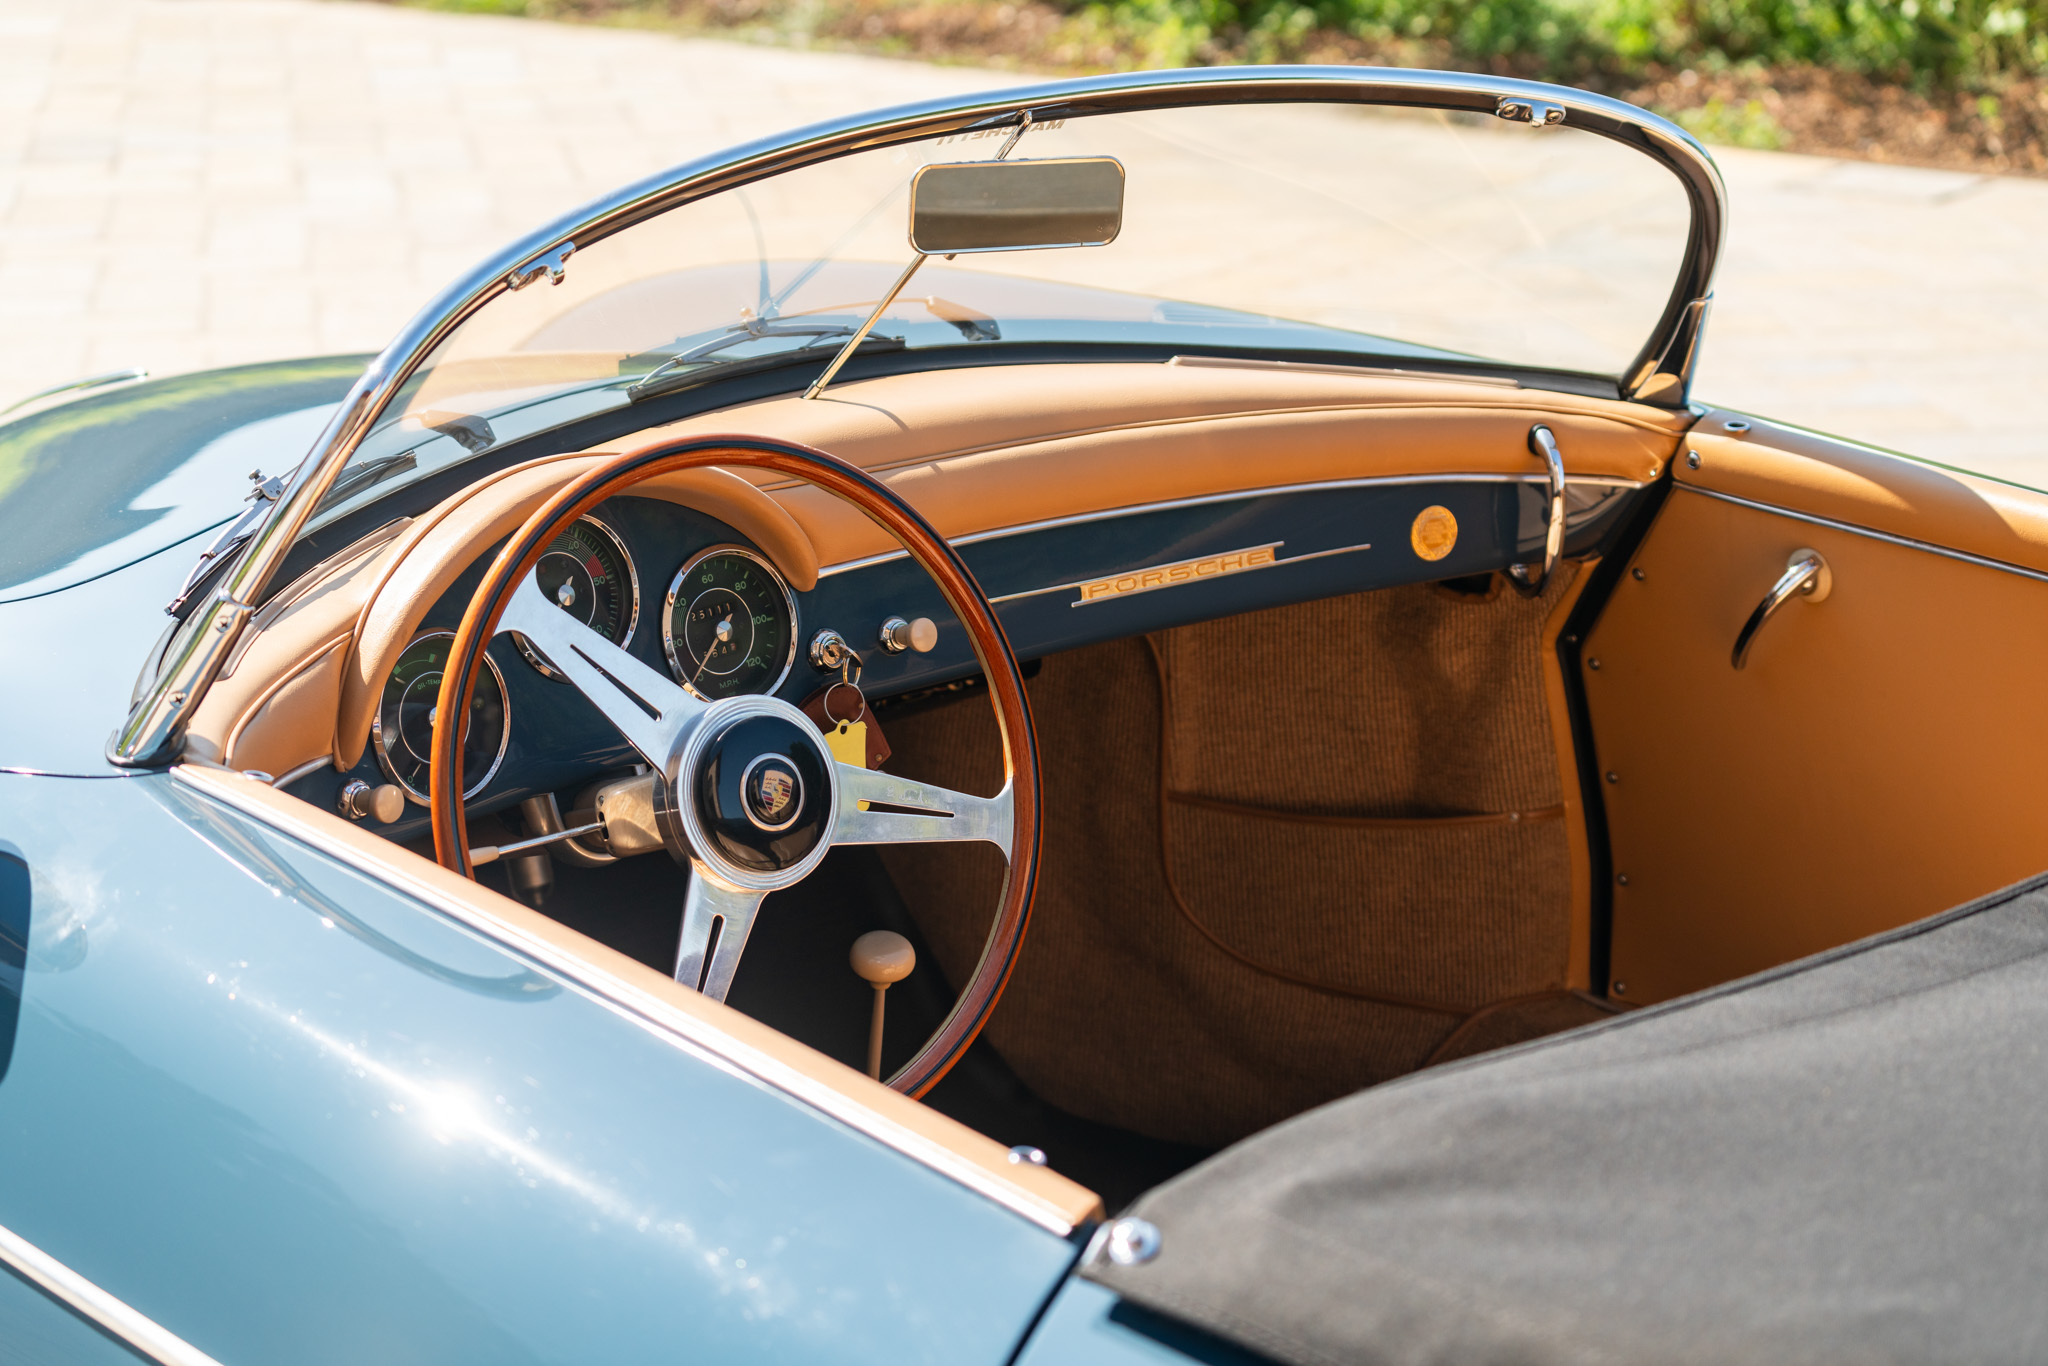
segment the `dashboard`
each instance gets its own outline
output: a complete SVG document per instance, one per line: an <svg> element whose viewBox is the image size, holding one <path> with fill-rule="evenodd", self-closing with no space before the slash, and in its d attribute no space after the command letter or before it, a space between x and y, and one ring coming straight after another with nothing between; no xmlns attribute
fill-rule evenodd
<svg viewBox="0 0 2048 1366"><path fill-rule="evenodd" d="M1544 499L1529 479L1424 476L1325 483L1163 503L961 537L954 543L989 596L1020 659L1285 603L1496 570L1541 546ZM900 551L824 568L812 590L795 591L767 555L727 523L675 502L627 495L610 500L561 534L536 567L540 586L561 608L706 699L766 693L800 705L838 676L811 662L811 639L834 630L860 653L866 694L877 700L969 678L980 672L962 628L925 572ZM640 762L612 725L528 643L509 633L492 642L472 706L464 758L469 809L478 816L544 793L574 791ZM428 611L385 682L363 759L347 774L322 766L285 784L294 794L329 806L349 781L398 784L408 799L397 821L365 823L403 841L426 833L427 755L441 675L456 627L496 547L465 568ZM1573 481L1566 552L1599 550L1635 486L1623 480ZM925 617L937 625L930 652L893 652L880 642L886 621ZM1285 640L1254 640L1247 652L1247 688L1255 688L1259 653L1289 648Z"/></svg>

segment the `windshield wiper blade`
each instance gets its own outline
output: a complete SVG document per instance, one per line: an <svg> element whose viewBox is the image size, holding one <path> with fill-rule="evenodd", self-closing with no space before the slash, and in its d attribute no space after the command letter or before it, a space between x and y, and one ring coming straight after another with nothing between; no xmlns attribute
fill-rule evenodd
<svg viewBox="0 0 2048 1366"><path fill-rule="evenodd" d="M710 360L718 352L751 340L780 337L801 337L809 339L782 355L794 354L811 348L824 339L849 335L856 329L840 324L794 325L767 324L754 318L728 329L726 334L701 343L667 358L627 389L628 401L636 401L651 392L664 391L677 377L685 377L683 368L701 363L709 368L736 362Z"/></svg>
<svg viewBox="0 0 2048 1366"><path fill-rule="evenodd" d="M798 325L766 324L751 321L729 329L728 335L707 341L669 358L664 367L689 363L746 341L761 338L805 336L814 339L850 335L855 329L842 324Z"/></svg>
<svg viewBox="0 0 2048 1366"><path fill-rule="evenodd" d="M415 449L373 459L352 470L332 487L322 500L320 510L341 504L363 490L387 479L417 469L417 457Z"/></svg>
<svg viewBox="0 0 2048 1366"><path fill-rule="evenodd" d="M665 364L625 391L630 402L638 402L672 393L718 377L759 372L817 359L821 352L813 343L763 355L705 362L690 369L675 369ZM906 349L906 342L900 337L872 334L860 340L859 355L880 350L894 351Z"/></svg>

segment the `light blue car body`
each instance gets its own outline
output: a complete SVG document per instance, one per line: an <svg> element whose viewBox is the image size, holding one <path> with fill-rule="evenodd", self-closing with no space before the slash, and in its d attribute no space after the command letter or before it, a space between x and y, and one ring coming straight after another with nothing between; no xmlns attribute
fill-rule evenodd
<svg viewBox="0 0 2048 1366"><path fill-rule="evenodd" d="M225 1366L247 1363L936 1362L1187 1360L1156 1338L1112 1323L1113 1296L1070 1278L1087 1230L1063 1237L288 834L224 805L169 772L115 770L101 751L181 579L234 502L196 510L135 508L136 486L155 487L222 433L165 434L179 384L195 402L219 403L218 374L102 397L52 410L143 468L93 508L73 497L71 459L0 425L0 452L19 471L5 515L29 520L69 497L71 560L14 566L15 596L0 607L0 1182L0 1225ZM0 1270L0 1361L99 1363L139 1358L25 1280ZM232 372L244 426L306 409L305 375ZM120 541L135 557L108 569L104 549Z"/></svg>

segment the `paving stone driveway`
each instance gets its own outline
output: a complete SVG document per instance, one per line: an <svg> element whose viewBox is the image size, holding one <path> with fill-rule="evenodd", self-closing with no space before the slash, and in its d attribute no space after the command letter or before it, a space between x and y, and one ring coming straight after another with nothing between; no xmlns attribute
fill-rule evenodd
<svg viewBox="0 0 2048 1366"><path fill-rule="evenodd" d="M159 373L250 360L379 347L426 299L495 246L629 179L764 133L853 110L1012 82L998 73L325 0L0 0L0 401L87 373L140 363ZM1735 220L1697 392L1701 397L2039 484L2048 484L2048 237L2048 183L1724 150Z"/></svg>

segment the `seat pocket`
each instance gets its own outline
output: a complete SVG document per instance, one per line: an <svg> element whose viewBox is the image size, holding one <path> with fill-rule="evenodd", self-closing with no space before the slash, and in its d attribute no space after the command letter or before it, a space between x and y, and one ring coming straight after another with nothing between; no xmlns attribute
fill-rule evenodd
<svg viewBox="0 0 2048 1366"><path fill-rule="evenodd" d="M1162 803L1162 854L1167 878L1183 915L1215 945L1255 970L1338 994L1455 1011L1471 1011L1491 1001L1563 987L1568 967L1570 860L1563 809L1415 818L1350 817L1296 813L1169 792Z"/></svg>

